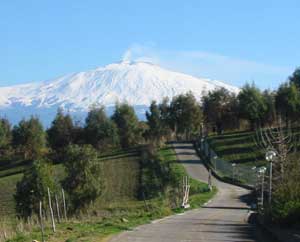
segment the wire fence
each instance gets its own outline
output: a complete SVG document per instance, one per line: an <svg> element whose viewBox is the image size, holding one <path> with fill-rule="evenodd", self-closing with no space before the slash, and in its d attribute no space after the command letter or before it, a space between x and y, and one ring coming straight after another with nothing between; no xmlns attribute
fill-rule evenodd
<svg viewBox="0 0 300 242"><path fill-rule="evenodd" d="M234 163L232 163L217 156L217 155L209 146L208 142L204 139L199 139L196 143L196 147L198 150L206 159L210 164L210 165L214 170L220 177L227 178L233 181L236 181L249 186L254 187L256 186L257 182L257 170L253 168L241 165Z"/></svg>

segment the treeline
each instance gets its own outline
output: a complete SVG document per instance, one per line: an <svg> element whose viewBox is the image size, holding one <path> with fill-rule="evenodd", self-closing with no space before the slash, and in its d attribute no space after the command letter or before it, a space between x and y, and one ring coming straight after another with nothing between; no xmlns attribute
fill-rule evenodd
<svg viewBox="0 0 300 242"><path fill-rule="evenodd" d="M206 126L220 134L225 130L242 130L249 129L253 130L260 127L270 126L275 123L280 119L288 125L291 124L298 124L300 115L300 69L298 68L289 78L287 82L283 83L277 90L271 91L268 90L262 91L255 86L255 84L246 84L237 95L225 89L220 89L210 92L205 96L203 97L202 104L203 115Z"/></svg>
<svg viewBox="0 0 300 242"><path fill-rule="evenodd" d="M191 93L174 97L170 103L166 98L160 105L153 102L147 114L147 121L139 121L132 106L125 103L118 103L112 116L108 117L103 106L95 106L90 109L85 120L84 124L74 122L72 116L60 109L49 128L45 131L38 117L33 116L26 120L21 121L13 127L5 117L0 120L0 149L2 161L10 162L10 167L20 164L30 164L31 168L26 170L22 180L18 183L15 196L17 214L22 217L28 217L38 212L40 200L46 205L48 188L55 194L60 192L62 187L66 192L69 202L69 212L73 213L80 210L100 196L103 189L103 183L100 173L99 158L100 154L120 149L125 149L147 144L159 145L164 140L171 139L175 136L182 137L188 137L198 132L200 125L201 114L198 103ZM150 198L163 191L165 184L156 185L162 189L156 191L152 191L150 179L144 179L141 185L145 190L140 197L145 198ZM159 170L164 169L156 166L162 164L153 152L148 152L148 156L142 159L143 164L149 160L155 164L154 175L158 177ZM63 164L65 174L62 180L58 179L53 164ZM143 166L143 170L151 169L147 166ZM167 184L169 179L159 178L164 180Z"/></svg>

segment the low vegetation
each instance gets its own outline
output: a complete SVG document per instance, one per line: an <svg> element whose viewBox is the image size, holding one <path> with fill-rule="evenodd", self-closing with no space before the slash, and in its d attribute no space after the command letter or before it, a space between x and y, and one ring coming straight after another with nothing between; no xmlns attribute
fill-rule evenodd
<svg viewBox="0 0 300 242"><path fill-rule="evenodd" d="M103 178L106 182L101 196L92 204L75 216L69 217L68 221L64 221L58 224L56 233L52 233L50 221L46 221L46 225L45 235L48 241L99 241L99 239L104 238L111 234L130 229L137 225L147 223L153 220L182 211L180 207L182 197L181 192L181 177L187 175L182 165L177 162L173 149L169 146L165 146L159 150L156 156L158 162L154 174L158 175L158 171L168 167L170 168L166 175L165 186L158 189L161 193L151 198L145 198L139 199L140 195L139 179L148 175L148 172L140 167L141 159L150 159L146 156L145 152L149 154L150 151L144 147L132 149L125 151L116 151L109 155L102 155L99 160L103 170ZM33 217L31 223L25 222L20 227L20 221L15 223L15 231L20 231L14 238L7 241L30 241L42 238L36 217ZM192 179L191 184L191 196L190 200L192 209L198 207L212 197L216 190L210 193L207 185ZM152 180L144 181L144 186L149 186ZM169 179L171 177L176 178L175 180ZM56 169L61 168L58 164Z"/></svg>

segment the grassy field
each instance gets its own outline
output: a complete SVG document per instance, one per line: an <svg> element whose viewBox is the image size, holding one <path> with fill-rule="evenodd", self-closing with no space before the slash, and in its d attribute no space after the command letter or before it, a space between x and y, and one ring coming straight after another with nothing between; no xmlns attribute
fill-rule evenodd
<svg viewBox="0 0 300 242"><path fill-rule="evenodd" d="M59 241L71 242L88 241L104 241L108 236L125 230L129 230L138 225L148 223L153 220L182 211L181 209L171 207L169 197L165 196L149 200L142 201L136 200L136 192L138 187L139 167L139 151L134 149L125 151L117 151L112 154L102 155L101 159L101 163L105 168L103 172L106 187L101 197L90 207L88 211L75 218L57 225L57 231L54 235L50 229L50 224L47 224L46 235L48 241L58 242ZM191 183L191 190L193 194L190 199L191 207L195 208L200 206L212 197L216 191L208 192L208 188L206 184L193 180ZM14 238L7 241L19 241L26 242L34 239L41 240L41 236L37 224L17 226L16 231L19 231ZM173 149L168 146L160 150L159 154L163 162L169 163L171 171L181 178L186 173L182 165L178 163ZM16 176L10 176L0 179L0 182L8 182L9 186L13 188L14 183L20 178L20 174ZM57 172L63 176L62 166L57 166ZM6 204L10 204L12 200L7 200Z"/></svg>
<svg viewBox="0 0 300 242"><path fill-rule="evenodd" d="M231 133L226 133L222 135L213 135L208 138L209 143L211 148L216 152L219 157L230 162L231 163L235 163L239 165L246 166L259 166L265 163L263 150L259 149L256 145L254 139L255 132L229 132Z"/></svg>

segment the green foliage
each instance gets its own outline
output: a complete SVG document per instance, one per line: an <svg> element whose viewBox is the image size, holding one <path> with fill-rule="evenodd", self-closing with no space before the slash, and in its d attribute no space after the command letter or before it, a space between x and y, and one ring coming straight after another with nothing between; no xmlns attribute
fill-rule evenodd
<svg viewBox="0 0 300 242"><path fill-rule="evenodd" d="M104 150L103 149L111 147L117 147L119 143L119 139L116 124L109 119L106 114L103 106L99 107L94 107L90 110L86 119L85 131L86 141L87 143L93 145L95 148Z"/></svg>
<svg viewBox="0 0 300 242"><path fill-rule="evenodd" d="M13 144L16 148L16 149L20 151L24 158L25 159L30 159L32 160L40 158L46 150L46 136L43 127L38 118L32 117L28 120L22 120L18 125L14 127L13 132Z"/></svg>
<svg viewBox="0 0 300 242"><path fill-rule="evenodd" d="M63 186L69 195L74 209L83 207L92 202L101 194L102 186L102 177L101 177L99 161L97 151L93 149L93 147L89 145L77 146L79 145L70 145L66 151L66 155L67 159L64 163L67 175L63 182Z"/></svg>
<svg viewBox="0 0 300 242"><path fill-rule="evenodd" d="M300 89L300 67L298 67L289 78L290 83L295 85L299 91Z"/></svg>
<svg viewBox="0 0 300 242"><path fill-rule="evenodd" d="M187 174L184 168L181 164L177 162L176 155L174 151L170 146L167 146L158 150L154 150L150 147L145 148L142 153L141 166L141 182L140 186L139 197L148 199L166 195L168 191L172 193L168 195L170 199L178 198L181 199L181 190L182 180ZM193 179L189 179L191 180L190 196L191 195L208 192L209 190L207 185Z"/></svg>
<svg viewBox="0 0 300 242"><path fill-rule="evenodd" d="M58 151L64 150L69 144L73 143L74 130L74 126L73 122L72 117L68 114L65 115L61 109L59 109L54 120L53 121L51 126L47 131L49 144L53 150Z"/></svg>
<svg viewBox="0 0 300 242"><path fill-rule="evenodd" d="M299 116L300 112L300 93L295 84L294 83L288 84L290 83L286 83L282 85L278 89L275 101L276 103L276 107L278 111L286 120L290 120L292 121L296 120Z"/></svg>
<svg viewBox="0 0 300 242"><path fill-rule="evenodd" d="M11 126L8 120L4 118L3 118L1 119L0 120L0 151L2 154L6 152L4 151L7 151L11 143L12 139L12 137Z"/></svg>
<svg viewBox="0 0 300 242"><path fill-rule="evenodd" d="M239 106L239 110L241 117L249 121L253 129L257 126L258 126L260 122L264 117L265 114L267 110L267 107L264 99L262 94L258 88L253 84L252 85L246 84L242 89L238 96Z"/></svg>
<svg viewBox="0 0 300 242"><path fill-rule="evenodd" d="M163 137L167 135L169 132L169 128L167 124L164 120L163 108L162 107L162 103L160 107L155 101L153 101L150 106L150 110L146 112L147 123L149 127L150 128L146 132L147 139L148 138L156 143L161 141Z"/></svg>
<svg viewBox="0 0 300 242"><path fill-rule="evenodd" d="M218 157L231 163L235 163L239 166L245 166L250 168L254 166L259 166L264 164L265 160L264 155L264 151L258 148L254 138L256 133L251 131L247 132L241 131L237 131L235 132L226 132L221 135L213 135L208 138L209 143L211 148L217 153Z"/></svg>
<svg viewBox="0 0 300 242"><path fill-rule="evenodd" d="M171 125L176 134L180 135L184 135L188 139L192 136L190 135L197 133L200 129L202 117L200 110L200 106L195 98L191 92L186 94L178 95L172 99L169 110L169 114Z"/></svg>
<svg viewBox="0 0 300 242"><path fill-rule="evenodd" d="M267 90L263 92L263 94L264 102L266 106L266 110L262 119L262 125L268 124L271 125L276 119L276 114L275 97L276 93L275 92L271 92Z"/></svg>
<svg viewBox="0 0 300 242"><path fill-rule="evenodd" d="M291 225L297 223L299 223L300 219L300 162L296 157L292 157L291 160L287 161L286 167L283 179L275 188L273 195L271 212L272 220L277 223L289 224Z"/></svg>
<svg viewBox="0 0 300 242"><path fill-rule="evenodd" d="M215 126L219 135L226 129L229 128L233 129L238 127L238 110L236 96L232 93L230 93L226 88L222 88L210 92L202 98L202 106L204 118L206 123Z"/></svg>
<svg viewBox="0 0 300 242"><path fill-rule="evenodd" d="M25 173L21 181L18 182L16 186L16 192L15 196L16 204L16 210L18 215L25 218L30 217L34 213L38 213L39 201L45 202L47 197L47 190L48 186L51 191L54 191L56 187L55 183L53 179L53 170L52 165L47 162L43 160L38 160L33 163L32 168Z"/></svg>
<svg viewBox="0 0 300 242"><path fill-rule="evenodd" d="M126 148L131 147L137 144L141 139L141 133L139 127L139 122L137 117L132 106L131 106L126 103L121 103L123 104L116 104L116 106L112 119L116 124L118 129L118 133L120 138L120 143L122 148Z"/></svg>
<svg viewBox="0 0 300 242"><path fill-rule="evenodd" d="M142 198L150 199L161 195L164 193L169 179L169 167L159 158L157 154L152 154L148 149L144 149L142 154L141 167L140 195L138 195Z"/></svg>

